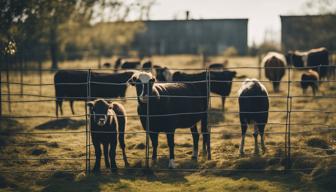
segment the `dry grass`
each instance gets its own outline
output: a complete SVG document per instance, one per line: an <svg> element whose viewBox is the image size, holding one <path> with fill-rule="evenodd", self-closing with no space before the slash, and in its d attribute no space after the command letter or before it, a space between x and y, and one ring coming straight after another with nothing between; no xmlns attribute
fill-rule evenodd
<svg viewBox="0 0 336 192"><path fill-rule="evenodd" d="M42 170L59 170L55 173L22 173L10 174L0 173L0 190L67 191L155 191L159 189L163 191L234 191L238 190L253 191L324 190L322 183L333 173L329 172L335 164L331 159L336 146L335 139L335 131L319 131L314 129L336 124L336 118L333 113L315 112L292 112L291 117L291 131L313 131L309 133L292 134L292 140L293 168L310 168L315 170L298 174L271 174L243 172L223 174L224 172L214 174L210 172L202 173L159 172L149 175L139 171L131 171L121 170L117 175L85 176L81 171L73 173L61 171L74 169L81 170L85 168L85 162L79 159L85 159L85 117L59 119L61 120L41 118L17 119L1 119L0 126L0 132L10 132L6 135L0 134L0 150L1 158L37 158L37 160L7 161L0 160L0 169L9 171ZM226 113L220 115L221 98L213 98L211 102L212 110L210 121L215 126L211 130L219 134L211 134L213 160L207 161L200 156L198 162L191 161L192 139L189 129L181 129L176 133L189 133L175 135L175 154L178 168L189 169L245 169L282 170L284 166L284 134L266 134L266 141L267 153L258 157L253 156L254 145L251 135L246 138L245 157L239 157L240 130L239 119L237 113L229 113L238 111L237 98L228 98L226 102ZM51 116L55 115L55 105L52 101L34 103L12 103L12 113L7 112L7 104L3 102L3 109L6 115L46 115ZM144 167L145 143L145 134L126 134L126 140L127 154L130 159L131 166L139 168ZM330 99L315 97L293 97L293 110L309 110L336 111L335 99ZM181 56L156 56L152 58L154 62L172 68L201 68L199 56L183 55ZM271 95L280 95L284 98L271 97L270 101L271 105L270 111L286 111L287 84L281 83L281 92L276 94L271 91L271 83L264 82ZM286 112L271 112L266 132L285 132L285 126L276 123L286 123ZM161 134L159 138L159 147L158 152L160 156L156 168L167 168L168 162L168 149L165 136ZM250 57L229 58L229 67L257 66L257 59ZM93 60L61 63L61 68L95 68L97 63ZM138 117L129 117L126 132L143 131ZM320 89L319 95L336 95L335 83L322 83ZM239 76L258 77L258 69L236 69ZM137 101L128 99L124 104L128 114L136 114ZM25 73L24 82L38 83L39 79L36 73ZM293 96L302 96L298 83L294 82L290 90ZM54 96L54 86L43 86L42 95ZM43 77L43 83L53 83L53 72L44 72ZM76 114L85 114L83 102L75 102L75 108ZM39 94L39 87L24 87L24 93ZM12 100L35 100L39 98L25 96L11 96ZM230 96L235 96L241 82L235 82ZM63 102L63 108L66 116L71 114L68 102ZM292 79L299 80L301 71L295 71L291 75ZM45 134L21 135L14 132L37 132ZM11 74L10 81L19 82L18 74ZM20 93L20 86L11 86L12 93ZM118 147L118 166L123 167L121 155ZM135 96L135 90L130 87L126 96ZM213 56L212 61L221 62L224 58ZM73 160L58 160L53 158L61 158L65 159L78 158ZM6 93L6 88L3 84L2 91ZM249 127L248 133L251 134L253 128ZM328 161L328 167L321 166ZM304 182L304 185L297 185L297 182ZM262 80L266 80L262 71ZM301 179L302 174L308 179ZM320 155L329 158L318 158ZM68 134L58 134L64 131ZM93 147L90 155L93 157Z"/></svg>

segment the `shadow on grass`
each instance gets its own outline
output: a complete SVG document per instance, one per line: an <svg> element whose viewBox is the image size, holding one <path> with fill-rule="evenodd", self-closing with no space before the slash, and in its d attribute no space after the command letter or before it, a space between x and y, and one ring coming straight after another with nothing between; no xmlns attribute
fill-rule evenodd
<svg viewBox="0 0 336 192"><path fill-rule="evenodd" d="M14 119L3 117L0 120L0 147L4 147L5 146L13 141L14 141L15 135L15 134L23 129L23 125L21 123Z"/></svg>
<svg viewBox="0 0 336 192"><path fill-rule="evenodd" d="M61 118L63 119L59 119L48 121L35 127L35 129L42 130L51 130L68 129L78 129L86 124L86 121L84 120L75 120L68 118Z"/></svg>

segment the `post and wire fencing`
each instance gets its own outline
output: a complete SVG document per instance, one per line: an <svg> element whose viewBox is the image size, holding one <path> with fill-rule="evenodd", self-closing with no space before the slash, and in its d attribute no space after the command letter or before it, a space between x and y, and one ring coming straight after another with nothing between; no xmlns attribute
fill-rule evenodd
<svg viewBox="0 0 336 192"><path fill-rule="evenodd" d="M179 83L189 84L202 83L205 88L205 93L193 96L161 95L160 99L169 98L205 99L207 106L204 111L172 113L166 113L154 114L148 101L146 114L138 114L136 108L138 104L138 99L133 87L133 95L128 92L124 98L115 98L97 94L98 88L106 92L113 92L113 86L127 86L129 82L104 82L95 80L91 74L96 73L113 74L100 69L77 69L85 74L83 78L73 77L76 81L72 82L53 83L53 78L56 71L44 70L38 70L50 82L46 83L42 79L35 83L31 80L24 83L22 75L9 77L16 72L8 69L1 70L0 113L1 122L0 133L0 148L2 154L0 158L0 172L51 172L56 171L85 172L90 175L91 166L95 159L91 135L91 115L86 103L98 98L121 102L125 107L128 117L125 133L128 159L134 162L144 162L144 166L135 165L127 168L119 165L119 169L146 169L150 168L159 171L198 171L203 170L248 172L281 171L306 171L313 168L293 167L293 162L309 158L316 159L336 157L334 152L335 142L321 147L309 144L306 139L327 134L329 140L336 131L334 115L336 110L333 105L336 95L333 90L336 85L335 79L323 79L319 81L323 89L318 95L302 94L300 86L301 80L296 77L303 70L290 67L286 68L286 77L281 81L283 90L279 93L273 92L271 86L267 86L269 94L270 105L268 122L265 129L267 151L259 157L267 161L271 165L277 164L282 168L268 169L259 166L243 167L235 166L235 162L245 158L254 158L253 145L247 144L247 153L244 157L240 157L238 151L241 134L237 91L245 79L236 77L232 80L218 80L211 75L212 71L208 69L170 69L174 71L193 72L206 74L204 79L195 81L179 81ZM194 166L183 166L186 162L174 169L168 169L166 165L150 167L150 155L151 145L150 134L158 132L150 128L151 119L157 117L172 117L177 116L188 117L206 114L207 126L207 133L212 151L212 160L219 161L224 160L231 161L230 166L216 166L208 167L201 164ZM84 101L85 105L79 111L72 115L67 115L68 111L59 116L53 115L54 104L69 100L76 101ZM224 111L218 110L215 104L223 96L212 93L212 86L222 85L232 84L231 95L225 95L228 104ZM189 155L176 149L183 147L187 150L192 150L192 142L187 139L183 139L186 143L180 145L176 139L175 144L176 161L190 159ZM192 133L187 129L177 129L177 132L164 132L164 134L175 134L175 138L183 137L188 139ZM56 86L62 86L74 95L55 96L53 91ZM228 67L226 70L259 70L264 67L252 67ZM168 156L167 147L163 146L157 157L164 158ZM29 154L10 154L17 149L30 149ZM142 128L139 117L145 117L146 126ZM252 136L253 125L249 126L247 137ZM272 82L268 80L259 79L261 83L267 85ZM303 150L311 151L310 155L297 153ZM50 156L48 148L53 148L54 154ZM117 161L122 160L120 153L117 153ZM166 140L161 138L159 144L166 143ZM163 85L170 82L155 82ZM28 90L24 93L20 93L22 89ZM150 86L146 86L148 94ZM309 108L317 105L317 109ZM256 113L265 113L264 110ZM37 166L32 169L32 165Z"/></svg>

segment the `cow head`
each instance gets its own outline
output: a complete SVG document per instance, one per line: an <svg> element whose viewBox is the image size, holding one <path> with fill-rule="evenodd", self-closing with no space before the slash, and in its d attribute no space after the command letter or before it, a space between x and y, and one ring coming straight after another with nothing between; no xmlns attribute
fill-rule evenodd
<svg viewBox="0 0 336 192"><path fill-rule="evenodd" d="M112 124L111 123L115 114L113 110L113 104L106 101L102 99L97 99L97 100L89 102L86 104L88 105L90 109L90 113L92 117L91 120L93 120L93 123L99 127L102 127L106 125L106 123Z"/></svg>
<svg viewBox="0 0 336 192"><path fill-rule="evenodd" d="M135 73L128 81L129 84L136 87L136 89L138 100L141 103L147 103L149 98L148 96L151 96L156 95L157 98L159 98L159 94L158 93L154 87L154 82L156 81L154 77L151 73L143 72L138 72L140 73Z"/></svg>

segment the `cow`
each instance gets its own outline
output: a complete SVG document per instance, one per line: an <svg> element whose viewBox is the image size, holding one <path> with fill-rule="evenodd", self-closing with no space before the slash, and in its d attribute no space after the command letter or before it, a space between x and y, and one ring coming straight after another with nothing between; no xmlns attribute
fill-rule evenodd
<svg viewBox="0 0 336 192"><path fill-rule="evenodd" d="M207 128L207 96L206 83L158 83L155 78L151 73L143 72L135 73L129 81L131 85L135 86L137 94L138 106L137 110L142 126L146 131L147 125L150 132L149 134L152 144L153 150L152 159L155 164L157 157L158 135L161 132L166 133L169 150L169 168L175 168L174 157L174 133L177 128L190 128L193 139L193 150L192 159L197 159L198 155L198 145L199 135L197 131L197 122L201 121L201 128L203 135L203 156L207 155L208 159L211 160L210 143L210 134Z"/></svg>
<svg viewBox="0 0 336 192"><path fill-rule="evenodd" d="M70 70L61 70L55 73L54 80L56 100L56 115L58 118L58 110L60 109L61 114L63 114L62 104L64 100L69 100L72 113L75 114L73 104L75 100L87 100L88 98L93 99L98 97L105 98L115 98L119 97L124 98L126 93L127 87L127 83L128 79L132 76L134 72L130 71L119 73L105 73L91 72L89 77L88 75L88 71ZM90 83L88 87L88 80L90 80Z"/></svg>
<svg viewBox="0 0 336 192"><path fill-rule="evenodd" d="M151 61L146 61L146 62L142 64L142 70L149 71L151 71L153 66Z"/></svg>
<svg viewBox="0 0 336 192"><path fill-rule="evenodd" d="M318 91L319 87L319 75L316 71L310 70L308 71L303 73L301 77L301 81L300 84L303 91L303 94L305 94L308 87L311 87L313 92L314 97L315 96L317 91Z"/></svg>
<svg viewBox="0 0 336 192"><path fill-rule="evenodd" d="M246 132L249 124L254 122L254 132L253 134L255 142L255 154L259 154L258 139L258 134L260 134L262 152L265 153L266 149L264 142L264 130L268 120L269 106L269 102L268 93L265 87L256 79L246 79L242 84L238 92L239 113L242 135L240 147L240 155L243 156L244 154L244 144Z"/></svg>
<svg viewBox="0 0 336 192"><path fill-rule="evenodd" d="M158 65L155 65L153 66L155 75L157 80L160 82L171 82L172 80L172 74L170 70L166 67L162 67Z"/></svg>
<svg viewBox="0 0 336 192"><path fill-rule="evenodd" d="M270 52L263 58L262 63L263 67L264 65L265 70L265 74L266 78L272 81L273 87L273 91L275 92L279 92L280 90L280 82L283 77L285 74L285 68L287 65L286 61L285 56L279 53L275 52Z"/></svg>
<svg viewBox="0 0 336 192"><path fill-rule="evenodd" d="M286 55L286 57L287 63L296 67L306 67L311 69L319 73L319 77L322 79L328 77L329 69L328 70L329 64L329 52L326 48L322 47L320 48L312 49L308 51L304 52L294 51L289 51Z"/></svg>
<svg viewBox="0 0 336 192"><path fill-rule="evenodd" d="M189 74L182 72L178 71L173 74L173 80L174 82L183 81L204 81L208 79L211 81L210 86L210 91L214 93L218 94L222 96L222 111L224 111L225 107L225 101L226 97L230 95L232 85L232 81L235 76L236 76L236 72L227 70L228 71L211 71L209 72L210 76L211 77L207 77L207 72L202 72L193 74Z"/></svg>
<svg viewBox="0 0 336 192"><path fill-rule="evenodd" d="M120 69L126 70L129 69L139 69L141 66L141 61L121 61L123 60L122 58L118 58L115 63L114 70L116 72Z"/></svg>
<svg viewBox="0 0 336 192"><path fill-rule="evenodd" d="M121 147L125 167L129 167L129 165L125 149L125 145L124 136L126 124L126 112L123 106L116 102L108 102L103 99L98 99L87 103L90 112L91 134L92 141L95 151L95 158L96 156L95 164L93 170L94 174L100 172L101 149L101 145L103 145L104 158L105 162L105 167L109 169L113 172L116 171L117 167L115 159L116 155L116 151L117 141L119 138L120 149Z"/></svg>

